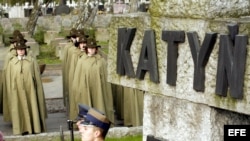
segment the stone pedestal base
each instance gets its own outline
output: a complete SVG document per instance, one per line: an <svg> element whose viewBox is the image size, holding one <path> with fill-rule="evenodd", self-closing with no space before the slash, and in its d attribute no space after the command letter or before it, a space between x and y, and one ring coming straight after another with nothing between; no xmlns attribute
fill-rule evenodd
<svg viewBox="0 0 250 141"><path fill-rule="evenodd" d="M52 40L50 44L51 46L55 51L55 56L60 58L61 59L62 59L62 55L64 44L65 43L66 44L68 42L67 39L60 37L61 38L56 38L53 40Z"/></svg>
<svg viewBox="0 0 250 141"><path fill-rule="evenodd" d="M107 28L97 28L96 30L96 34L95 34L97 42L98 41L109 41L109 33Z"/></svg>
<svg viewBox="0 0 250 141"><path fill-rule="evenodd" d="M60 42L58 48L56 50L56 55L58 56L60 60L62 60L64 56L63 57L64 53L64 48L66 44L67 46L68 42L69 41L63 41L65 42Z"/></svg>
<svg viewBox="0 0 250 141"><path fill-rule="evenodd" d="M38 43L33 39L29 39L26 43L27 46L30 46L30 50L33 56L35 57L39 55L40 53L40 47Z"/></svg>
<svg viewBox="0 0 250 141"><path fill-rule="evenodd" d="M143 135L144 141L146 141L146 135L152 135L155 137L171 141L222 141L224 137L224 125L236 124L243 125L250 125L250 116L224 110L218 109L202 104L198 104L183 100L170 97L163 96L146 93L144 96L144 102Z"/></svg>
<svg viewBox="0 0 250 141"><path fill-rule="evenodd" d="M51 42L52 39L53 41L58 34L58 31L47 31L44 36L44 42L48 44L48 46Z"/></svg>

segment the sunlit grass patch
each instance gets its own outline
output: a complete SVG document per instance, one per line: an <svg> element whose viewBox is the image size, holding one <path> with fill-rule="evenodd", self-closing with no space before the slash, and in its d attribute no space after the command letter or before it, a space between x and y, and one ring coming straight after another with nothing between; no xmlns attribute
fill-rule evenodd
<svg viewBox="0 0 250 141"><path fill-rule="evenodd" d="M60 64L61 62L61 61L55 54L55 48L54 50L51 46L44 44L42 45L40 45L40 53L38 57L37 55L37 60L39 64Z"/></svg>

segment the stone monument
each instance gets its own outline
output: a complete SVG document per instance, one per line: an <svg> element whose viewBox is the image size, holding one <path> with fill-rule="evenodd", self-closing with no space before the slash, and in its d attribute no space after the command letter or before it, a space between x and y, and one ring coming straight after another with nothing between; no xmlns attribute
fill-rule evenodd
<svg viewBox="0 0 250 141"><path fill-rule="evenodd" d="M182 0L177 1L173 0L164 1L160 0L151 0L148 13L143 12L124 14L117 14L112 17L109 30L111 39L109 44L108 71L108 81L112 83L138 89L145 91L144 100L143 131L143 141L149 136L171 141L222 141L224 138L224 125L250 125L250 86L249 88L250 69L248 60L250 59L250 52L245 50L248 48L250 18L248 17L250 9L250 5L248 0L225 1L227 2L211 0L204 1Z"/></svg>

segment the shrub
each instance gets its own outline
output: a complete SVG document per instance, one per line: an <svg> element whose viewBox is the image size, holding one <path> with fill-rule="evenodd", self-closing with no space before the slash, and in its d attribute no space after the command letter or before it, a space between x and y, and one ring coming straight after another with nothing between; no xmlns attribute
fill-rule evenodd
<svg viewBox="0 0 250 141"><path fill-rule="evenodd" d="M38 27L37 28L33 36L33 37L37 43L41 45L42 44L44 44L44 36L45 32L42 28Z"/></svg>

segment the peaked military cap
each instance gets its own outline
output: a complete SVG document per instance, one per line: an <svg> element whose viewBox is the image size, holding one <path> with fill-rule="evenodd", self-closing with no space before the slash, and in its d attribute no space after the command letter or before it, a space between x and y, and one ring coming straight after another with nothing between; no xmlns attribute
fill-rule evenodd
<svg viewBox="0 0 250 141"><path fill-rule="evenodd" d="M30 48L28 45L27 47L24 41L19 41L17 42L16 43L14 47L16 49L23 49Z"/></svg>
<svg viewBox="0 0 250 141"><path fill-rule="evenodd" d="M79 124L84 126L88 125L92 125L100 128L103 129L104 135L105 137L110 127L111 123L109 119L101 112L93 108L90 108L88 111L87 115L86 113L86 118Z"/></svg>
<svg viewBox="0 0 250 141"><path fill-rule="evenodd" d="M84 119L85 118L87 113L89 112L87 111L91 108L90 107L84 104L78 104L78 115L76 119L79 120L80 119Z"/></svg>
<svg viewBox="0 0 250 141"><path fill-rule="evenodd" d="M97 41L96 40L92 38L88 38L87 41L87 46L85 47L89 48L93 48L102 47L99 45L97 45Z"/></svg>
<svg viewBox="0 0 250 141"><path fill-rule="evenodd" d="M72 28L70 31L69 35L65 37L67 38L76 37L77 35L77 29L76 28Z"/></svg>
<svg viewBox="0 0 250 141"><path fill-rule="evenodd" d="M87 38L84 36L80 36L79 39L79 41L77 42L82 43L87 43Z"/></svg>

